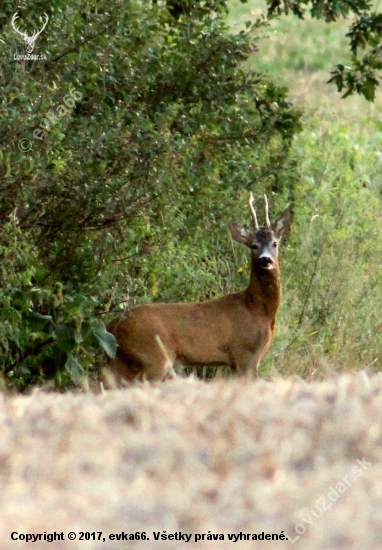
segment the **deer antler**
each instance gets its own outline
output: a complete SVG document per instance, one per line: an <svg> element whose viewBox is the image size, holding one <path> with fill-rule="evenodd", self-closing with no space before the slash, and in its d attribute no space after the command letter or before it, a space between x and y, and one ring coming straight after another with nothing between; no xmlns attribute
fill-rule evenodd
<svg viewBox="0 0 382 550"><path fill-rule="evenodd" d="M255 210L253 206L254 198L252 194L252 192L250 192L249 205L250 210L253 223L255 227L255 229L259 229L259 227Z"/></svg>
<svg viewBox="0 0 382 550"><path fill-rule="evenodd" d="M16 20L20 17L19 13L20 12L16 11L12 18L11 22L12 26L16 32L18 32L22 37L26 36L26 34L25 32L21 32L15 25Z"/></svg>
<svg viewBox="0 0 382 550"><path fill-rule="evenodd" d="M271 227L270 220L269 222L268 207L268 202L267 197L264 193L265 209L265 219L267 227Z"/></svg>
<svg viewBox="0 0 382 550"><path fill-rule="evenodd" d="M45 24L44 22L42 29L41 27L40 31L37 31L33 34L33 38L38 36L45 28L49 19L47 14L46 13L44 14L45 20Z"/></svg>

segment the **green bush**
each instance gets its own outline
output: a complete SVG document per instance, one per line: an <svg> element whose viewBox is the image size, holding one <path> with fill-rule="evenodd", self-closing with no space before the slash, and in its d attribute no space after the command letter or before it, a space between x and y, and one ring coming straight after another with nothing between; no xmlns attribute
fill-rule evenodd
<svg viewBox="0 0 382 550"><path fill-rule="evenodd" d="M44 383L47 377L52 377L57 386L64 387L72 381L78 382L94 362L94 356L102 350L112 357L115 353L116 346L114 337L106 331L104 323L95 315L99 303L96 298L66 291L61 283L57 283L52 287L44 287L45 271L39 264L26 234L13 224L9 223L2 226L2 245L0 249L2 292L0 298L0 367L3 375L2 380L3 385L11 385L19 389L25 389L29 383Z"/></svg>

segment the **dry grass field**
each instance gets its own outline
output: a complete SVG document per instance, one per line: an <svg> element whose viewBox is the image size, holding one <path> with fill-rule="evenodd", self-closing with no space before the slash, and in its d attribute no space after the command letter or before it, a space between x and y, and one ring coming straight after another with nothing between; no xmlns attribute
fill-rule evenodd
<svg viewBox="0 0 382 550"><path fill-rule="evenodd" d="M102 394L84 393L51 394L40 391L28 396L0 396L0 439L0 538L2 550L25 548L19 535L63 533L65 541L27 543L29 547L58 549L181 548L185 540L155 540L154 535L192 535L186 547L207 548L274 548L367 550L381 548L382 534L382 376L359 373L308 384L300 378L250 381L241 379L202 381L193 378L179 379L156 386L141 385ZM109 539L109 534L146 533L147 540L121 541ZM263 534L285 534L288 540L251 540ZM79 540L81 532L97 539L101 531L100 540ZM76 541L67 540L69 531L77 534ZM224 536L224 540L208 540L213 534ZM240 540L240 533L250 534L250 540Z"/></svg>

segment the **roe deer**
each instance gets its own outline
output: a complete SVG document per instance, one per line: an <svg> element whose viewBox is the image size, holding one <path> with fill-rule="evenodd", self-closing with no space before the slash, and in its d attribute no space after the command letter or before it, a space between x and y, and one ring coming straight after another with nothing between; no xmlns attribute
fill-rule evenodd
<svg viewBox="0 0 382 550"><path fill-rule="evenodd" d="M251 249L251 272L249 285L246 290L200 303L161 303L136 306L126 312L124 318L115 318L107 328L115 336L118 345L116 358L109 363L109 372L118 384L123 380L130 381L135 379L160 380L172 377L174 373L173 367L177 364L188 366L230 366L233 370L257 377L258 364L270 345L274 330L276 313L280 302L280 284L278 258L278 245L282 236L290 227L293 213L286 209L271 227L268 216L268 204L265 196L265 209L266 227L259 228L251 192L249 204L254 230L250 231L244 226L231 222L229 226L233 239Z"/></svg>

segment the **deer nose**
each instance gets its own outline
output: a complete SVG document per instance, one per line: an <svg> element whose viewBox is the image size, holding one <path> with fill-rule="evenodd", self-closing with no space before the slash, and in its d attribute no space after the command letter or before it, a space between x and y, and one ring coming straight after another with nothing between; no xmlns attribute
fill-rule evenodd
<svg viewBox="0 0 382 550"><path fill-rule="evenodd" d="M272 259L268 256L264 256L266 255L262 256L259 259L260 266L264 268L268 268L272 266L273 264L273 263Z"/></svg>

